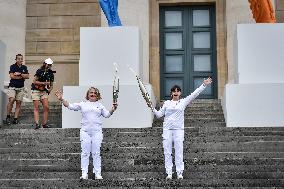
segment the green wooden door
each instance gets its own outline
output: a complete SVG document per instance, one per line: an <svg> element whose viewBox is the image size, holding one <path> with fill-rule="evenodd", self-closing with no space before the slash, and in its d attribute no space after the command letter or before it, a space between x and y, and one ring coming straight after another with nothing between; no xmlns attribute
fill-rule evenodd
<svg viewBox="0 0 284 189"><path fill-rule="evenodd" d="M212 77L213 83L205 89L199 97L200 98L217 98L216 51L216 39L215 6L186 6L170 7L160 7L160 63L161 81L160 85L161 91L161 99L170 99L170 90L172 86L176 84L181 86L183 97L189 94L202 84L204 78Z"/></svg>

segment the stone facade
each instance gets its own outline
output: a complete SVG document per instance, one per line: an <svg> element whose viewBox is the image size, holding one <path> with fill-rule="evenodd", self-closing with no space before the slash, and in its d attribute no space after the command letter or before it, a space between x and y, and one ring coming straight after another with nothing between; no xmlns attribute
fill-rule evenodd
<svg viewBox="0 0 284 189"><path fill-rule="evenodd" d="M227 33L226 37L227 39L226 50L228 65L228 83L235 83L236 73L235 69L236 69L235 63L234 61L236 57L235 58L234 51L234 42L236 34L237 28L237 24L244 23L255 23L253 16L250 9L248 0L240 0L236 1L232 0L228 0L227 2L226 0L226 27Z"/></svg>
<svg viewBox="0 0 284 189"><path fill-rule="evenodd" d="M26 62L28 65L32 76L41 65L41 62L50 56L54 61L53 69L57 71L55 75L56 81L54 90L62 88L63 85L78 85L79 71L80 39L80 27L95 27L100 26L101 15L100 14L100 8L97 0L27 0L27 4L26 8L27 12L26 17L27 26L26 31ZM54 96L51 94L51 101L55 100ZM29 84L33 81L30 78Z"/></svg>
<svg viewBox="0 0 284 189"><path fill-rule="evenodd" d="M40 67L41 63L45 58L50 57L55 60L54 69L57 71L55 88L58 89L65 85L78 85L80 45L80 26L87 26L93 27L102 26L106 26L104 17L103 17L97 0L14 0L8 1L0 0L1 27L0 32L1 39L7 46L7 51L5 61L5 73L7 73L9 66L14 60L14 55L17 53L25 54L25 62L29 68L31 75L31 79L26 82L28 87L32 81L32 77L36 69ZM236 1L232 0L141 0L133 2L132 0L119 0L119 12L123 25L131 26L136 25L140 28L143 41L143 80L152 84L155 93L159 100L160 89L159 25L159 5L166 5L172 6L181 5L215 4L216 10L217 67L218 83L218 98L222 98L223 91L225 84L234 82L233 43L233 39L236 29L237 23L254 23L248 4L248 0L240 0ZM284 22L284 4L282 0L273 0L272 2L275 6L276 16L277 22ZM5 80L9 80L8 74L5 74ZM10 19L6 19L8 15L13 15ZM50 100L56 100L53 96ZM139 11L139 14L134 14Z"/></svg>
<svg viewBox="0 0 284 189"><path fill-rule="evenodd" d="M284 21L284 1L282 0L275 0L275 6L276 18L276 22L279 23L283 23Z"/></svg>

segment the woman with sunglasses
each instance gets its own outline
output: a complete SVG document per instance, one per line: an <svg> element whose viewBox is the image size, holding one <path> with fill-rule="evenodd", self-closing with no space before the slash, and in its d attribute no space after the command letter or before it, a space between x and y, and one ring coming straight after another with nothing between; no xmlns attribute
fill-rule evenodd
<svg viewBox="0 0 284 189"><path fill-rule="evenodd" d="M101 175L101 162L100 149L103 138L102 125L102 117L109 118L117 108L117 104L115 102L109 112L99 101L101 97L99 90L94 87L88 89L86 96L86 100L79 103L70 103L64 99L63 100L63 95L61 91L56 91L55 95L56 95L58 99L62 102L64 106L71 110L77 111L81 109L82 116L80 133L81 149L81 165L82 175L79 179L88 179L88 171L89 159L90 153L92 153L93 161L93 172L95 175L95 179L103 179Z"/></svg>
<svg viewBox="0 0 284 189"><path fill-rule="evenodd" d="M172 169L173 165L172 160L172 143L174 143L175 151L175 162L177 175L177 179L183 179L184 162L183 161L183 152L184 130L184 112L186 108L212 81L211 77L203 81L203 84L199 87L192 93L188 96L186 98L180 99L181 95L181 89L177 84L171 88L171 100L165 101L162 107L159 111L153 109L154 114L159 118L165 116L163 124L163 144L165 160L165 167L167 176L166 179L172 179Z"/></svg>

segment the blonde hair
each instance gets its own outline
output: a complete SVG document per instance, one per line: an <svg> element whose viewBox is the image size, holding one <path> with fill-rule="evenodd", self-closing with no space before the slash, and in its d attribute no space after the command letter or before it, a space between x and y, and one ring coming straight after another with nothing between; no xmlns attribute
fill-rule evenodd
<svg viewBox="0 0 284 189"><path fill-rule="evenodd" d="M95 90L95 91L97 95L97 100L101 100L102 99L100 93L98 89L94 87L90 87L87 92L86 95L86 99L89 100L88 93L89 95L89 93L92 89Z"/></svg>

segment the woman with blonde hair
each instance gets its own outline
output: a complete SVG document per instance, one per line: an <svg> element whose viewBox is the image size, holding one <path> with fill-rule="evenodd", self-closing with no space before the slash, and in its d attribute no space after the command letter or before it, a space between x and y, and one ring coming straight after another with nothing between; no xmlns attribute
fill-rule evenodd
<svg viewBox="0 0 284 189"><path fill-rule="evenodd" d="M117 108L117 104L113 103L112 109L108 111L99 101L101 97L99 90L94 87L88 89L86 96L86 100L78 103L69 103L67 100L63 99L63 95L61 91L56 91L55 95L56 95L58 99L62 102L64 106L71 110L77 111L80 110L82 114L81 127L80 131L81 151L81 165L82 175L79 179L88 179L88 171L89 159L90 153L92 153L93 161L93 172L95 175L95 179L103 179L101 175L101 162L100 149L103 138L102 125L102 117L109 118Z"/></svg>

